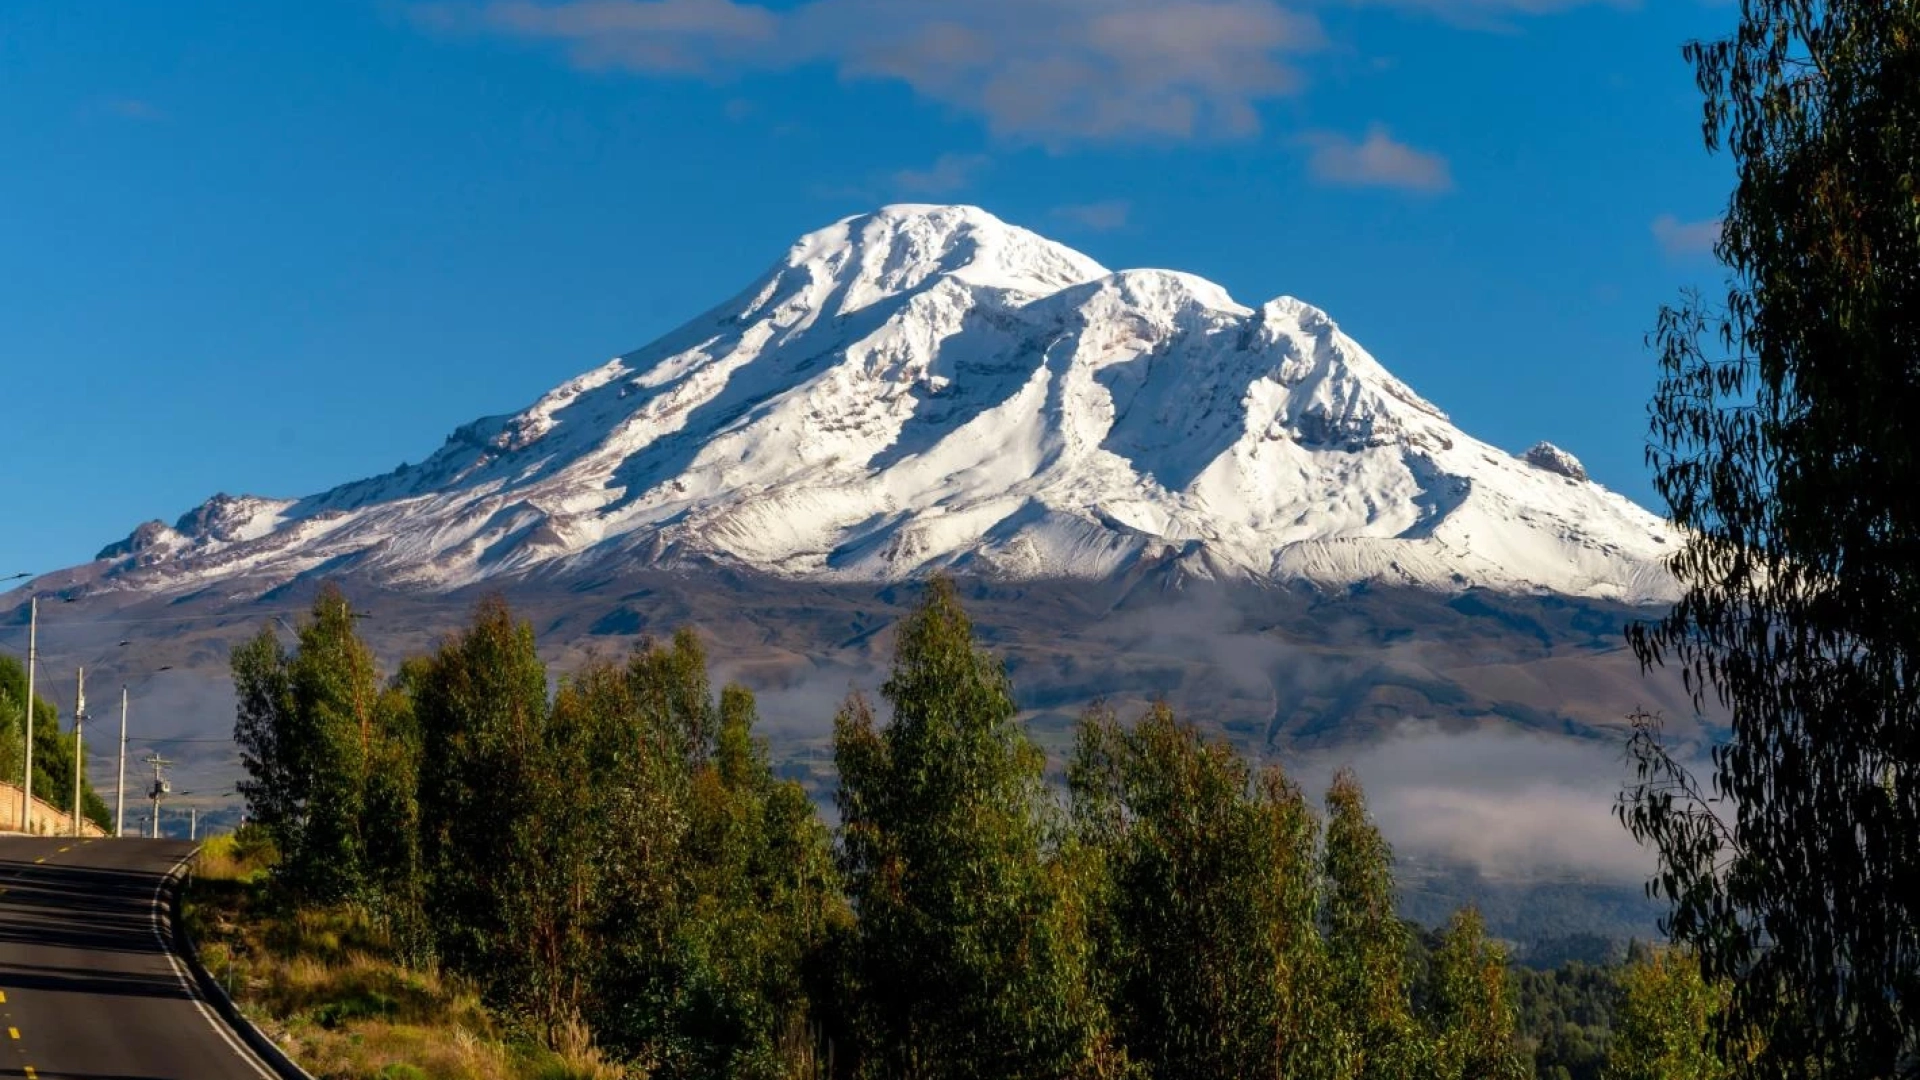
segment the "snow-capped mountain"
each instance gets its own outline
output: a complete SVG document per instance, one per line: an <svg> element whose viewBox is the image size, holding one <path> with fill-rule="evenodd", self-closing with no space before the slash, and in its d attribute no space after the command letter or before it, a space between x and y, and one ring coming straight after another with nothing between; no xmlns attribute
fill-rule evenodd
<svg viewBox="0 0 1920 1080"><path fill-rule="evenodd" d="M1004 579L1105 578L1152 566L1207 579L1304 580L1329 586L1372 580L1450 590L1476 586L1641 602L1671 595L1662 560L1676 539L1662 520L1590 481L1573 457L1545 443L1518 457L1474 439L1382 367L1320 310L1286 296L1250 309L1201 277L1159 269L1110 272L1085 256L973 207L902 205L847 219L801 238L775 267L739 295L660 340L561 385L521 412L464 425L425 462L300 499L217 496L171 526L152 521L99 555L98 585L166 592L240 580L262 589L306 574L352 572L395 586L447 590L502 575L639 566L725 565L795 579L884 582L943 568Z"/></svg>

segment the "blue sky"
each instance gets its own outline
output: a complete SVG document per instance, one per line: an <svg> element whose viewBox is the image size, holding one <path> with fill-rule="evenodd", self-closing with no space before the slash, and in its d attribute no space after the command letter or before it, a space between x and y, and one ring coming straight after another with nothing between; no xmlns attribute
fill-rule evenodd
<svg viewBox="0 0 1920 1080"><path fill-rule="evenodd" d="M422 458L464 421L518 409L555 383L653 338L747 284L804 231L890 201L973 202L1118 267L1171 266L1219 281L1245 304L1290 293L1323 307L1386 365L1477 436L1516 450L1545 437L1578 454L1601 482L1654 505L1641 453L1654 363L1641 341L1662 301L1721 277L1706 251L1730 178L1725 160L1706 156L1682 42L1729 29L1736 9L1699 0L788 0L586 0L564 3L18 1L0 8L0 398L10 467L0 472L0 574L78 563L147 518L172 520L215 491L297 496Z"/></svg>

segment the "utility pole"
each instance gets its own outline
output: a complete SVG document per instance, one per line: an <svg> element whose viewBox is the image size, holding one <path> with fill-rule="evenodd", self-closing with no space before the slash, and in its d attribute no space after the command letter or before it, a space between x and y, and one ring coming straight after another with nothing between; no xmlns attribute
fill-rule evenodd
<svg viewBox="0 0 1920 1080"><path fill-rule="evenodd" d="M126 776L127 723L128 707L128 688L123 684L118 763L118 781L116 792L115 838L124 838L124 823Z"/></svg>
<svg viewBox="0 0 1920 1080"><path fill-rule="evenodd" d="M154 770L154 781L150 793L152 804L152 836L158 839L161 804L163 796L170 792L170 786L162 774L163 767L173 763L153 753L147 760Z"/></svg>
<svg viewBox="0 0 1920 1080"><path fill-rule="evenodd" d="M197 807L190 806L190 833L189 837L190 841L197 840Z"/></svg>
<svg viewBox="0 0 1920 1080"><path fill-rule="evenodd" d="M34 679L37 660L37 597L30 597L30 625L27 667L27 687L25 709L25 743L22 809L20 821L22 832L31 833L32 789L33 717L34 709Z"/></svg>
<svg viewBox="0 0 1920 1080"><path fill-rule="evenodd" d="M82 788L86 762L83 735L85 715L85 692L84 667L78 668L75 720L74 790L71 813L72 837L81 837L82 803Z"/></svg>

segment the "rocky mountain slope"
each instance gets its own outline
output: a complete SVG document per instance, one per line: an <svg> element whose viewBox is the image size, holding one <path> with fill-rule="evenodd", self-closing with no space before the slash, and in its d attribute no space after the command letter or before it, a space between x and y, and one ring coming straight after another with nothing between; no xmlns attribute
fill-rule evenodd
<svg viewBox="0 0 1920 1080"><path fill-rule="evenodd" d="M1472 438L1368 355L1322 311L1288 296L1248 308L1205 279L1163 269L1110 272L1085 256L972 207L901 205L845 220L801 238L777 265L736 297L648 346L567 381L521 412L468 423L422 463L299 499L217 496L174 523L147 522L80 573L94 590L173 594L212 588L237 600L311 576L348 574L390 588L444 592L496 580L716 566L786 580L853 583L898 581L943 568L995 581L1108 580L1150 572L1185 580L1410 586L1456 593L1473 587L1637 603L1665 598L1672 586L1660 564L1675 538L1657 517L1590 481L1573 457L1545 443L1517 456Z"/></svg>

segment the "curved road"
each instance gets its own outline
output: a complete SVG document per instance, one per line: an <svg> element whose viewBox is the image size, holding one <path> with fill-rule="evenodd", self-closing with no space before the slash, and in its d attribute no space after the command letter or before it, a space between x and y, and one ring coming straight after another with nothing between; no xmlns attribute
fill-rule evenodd
<svg viewBox="0 0 1920 1080"><path fill-rule="evenodd" d="M186 965L168 949L163 888L166 874L191 854L193 844L167 840L0 837L0 1020L0 1076L55 1080L276 1080L201 998Z"/></svg>

